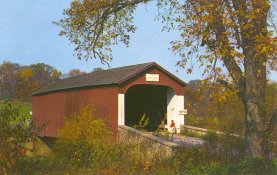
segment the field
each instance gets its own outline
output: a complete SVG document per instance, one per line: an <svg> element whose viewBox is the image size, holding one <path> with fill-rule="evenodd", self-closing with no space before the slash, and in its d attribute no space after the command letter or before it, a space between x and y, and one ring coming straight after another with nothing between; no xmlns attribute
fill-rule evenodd
<svg viewBox="0 0 277 175"><path fill-rule="evenodd" d="M32 106L31 102L14 101L13 101L11 102L0 102L0 109L4 108L4 107L10 103L13 106L19 109L19 113L21 117L24 114L28 114L29 116L30 112L31 110L32 112Z"/></svg>

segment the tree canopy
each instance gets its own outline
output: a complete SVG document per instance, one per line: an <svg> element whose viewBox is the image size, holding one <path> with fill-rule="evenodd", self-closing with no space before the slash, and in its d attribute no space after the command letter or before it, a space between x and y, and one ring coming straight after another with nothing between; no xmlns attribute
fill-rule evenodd
<svg viewBox="0 0 277 175"><path fill-rule="evenodd" d="M58 80L61 76L61 72L49 65L42 63L33 64L29 66L23 66L15 63L4 61L0 66L0 100L12 100L18 98L24 99L25 98L29 98L32 92L45 85L54 81Z"/></svg>
<svg viewBox="0 0 277 175"><path fill-rule="evenodd" d="M230 64L234 67L238 65L237 69L243 66L243 58L242 47L245 47L243 40L252 38L251 41L259 42L259 50L271 56L274 52L274 47L272 37L272 33L265 31L266 37L261 34L253 39L252 35L259 31L256 29L263 21L256 20L261 18L260 14L264 14L267 21L272 21L273 15L269 10L271 2L258 0L254 1L222 0L205 1L201 0L195 1L157 0L157 5L159 12L158 16L164 21L166 32L176 27L181 31L180 40L172 42L172 50L180 55L182 59L177 63L183 67L189 58L198 58L201 62L208 61L206 71L220 72L222 70L216 65L221 62L218 60L225 58L224 66L230 66L226 56L236 59ZM60 35L65 36L73 43L76 44L75 53L79 59L99 58L102 62L109 62L112 58L112 46L121 42L128 46L130 39L130 35L136 31L136 27L134 24L134 11L137 5L142 4L146 5L152 0L73 0L70 8L64 10L64 18L59 21L54 22L62 27ZM273 69L276 64L275 57L267 61ZM199 46L209 46L203 48ZM272 25L272 29L276 29Z"/></svg>

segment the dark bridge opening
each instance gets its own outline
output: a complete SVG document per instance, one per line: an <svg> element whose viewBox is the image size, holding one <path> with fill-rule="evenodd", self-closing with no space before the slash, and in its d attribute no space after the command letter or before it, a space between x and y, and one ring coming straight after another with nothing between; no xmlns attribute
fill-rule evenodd
<svg viewBox="0 0 277 175"><path fill-rule="evenodd" d="M165 120L165 116L167 111L167 88L166 86L154 85L135 85L128 90L125 96L125 124L129 126L139 125L139 123L144 115L145 119L149 118L149 124L144 128L150 131L152 131L158 129L158 127L162 120Z"/></svg>

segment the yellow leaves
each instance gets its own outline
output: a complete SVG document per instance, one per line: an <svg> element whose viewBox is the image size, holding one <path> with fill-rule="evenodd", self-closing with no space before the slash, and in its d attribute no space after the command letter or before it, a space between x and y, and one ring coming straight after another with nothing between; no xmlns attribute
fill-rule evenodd
<svg viewBox="0 0 277 175"><path fill-rule="evenodd" d="M214 90L212 94L211 94L213 98L215 98L218 102L219 103L223 103L229 100L230 100L236 96L236 91L233 91L229 89L225 88L224 87L219 85L215 85L213 88Z"/></svg>
<svg viewBox="0 0 277 175"><path fill-rule="evenodd" d="M260 53L266 53L267 51L267 47L266 46L262 46L260 51L262 52Z"/></svg>
<svg viewBox="0 0 277 175"><path fill-rule="evenodd" d="M273 40L270 35L271 34L266 35L258 34L260 35L256 35L253 39L252 49L254 54L254 59L259 59L263 58L266 59L270 59L272 56L274 59L274 54L276 54L276 44L275 46ZM262 65L265 61L266 60L260 60Z"/></svg>
<svg viewBox="0 0 277 175"><path fill-rule="evenodd" d="M199 5L197 8L197 12L201 12L201 7Z"/></svg>
<svg viewBox="0 0 277 175"><path fill-rule="evenodd" d="M219 67L216 67L214 71L217 73L221 72L223 70Z"/></svg>
<svg viewBox="0 0 277 175"><path fill-rule="evenodd" d="M171 47L175 50L177 50L181 48L182 46L183 48L183 43L182 45L179 41L178 43L176 43Z"/></svg>
<svg viewBox="0 0 277 175"><path fill-rule="evenodd" d="M22 77L20 78L26 79L30 78L32 76L33 72L32 68L28 67L26 68L22 68L24 69L19 70L15 73L17 73L17 76Z"/></svg>
<svg viewBox="0 0 277 175"><path fill-rule="evenodd" d="M58 78L63 74L61 72L56 69L55 68L52 72L51 77L50 76L51 80L53 80Z"/></svg>
<svg viewBox="0 0 277 175"><path fill-rule="evenodd" d="M78 112L74 114L74 115L66 119L66 122L63 128L59 130L58 134L60 138L76 141L84 140L91 144L97 144L104 143L108 138L112 136L112 132L108 130L106 125L104 121L100 119L95 116L95 109L90 106L89 106L82 109Z"/></svg>
<svg viewBox="0 0 277 175"><path fill-rule="evenodd" d="M223 24L225 25L229 25L230 24L230 20L227 18L223 18Z"/></svg>
<svg viewBox="0 0 277 175"><path fill-rule="evenodd" d="M260 76L262 74L262 70L258 69L257 72L257 76Z"/></svg>

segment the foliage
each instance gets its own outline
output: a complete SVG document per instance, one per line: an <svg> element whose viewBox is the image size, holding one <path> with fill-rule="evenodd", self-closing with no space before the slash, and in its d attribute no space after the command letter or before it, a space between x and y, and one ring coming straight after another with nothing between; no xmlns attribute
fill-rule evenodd
<svg viewBox="0 0 277 175"><path fill-rule="evenodd" d="M104 120L95 117L95 110L91 107L87 107L83 109L76 113L72 116L68 117L65 124L63 128L59 130L58 136L58 140L56 141L55 148L58 157L63 161L67 162L66 166L73 169L84 166L85 167L90 167L88 166L96 167L105 161L109 152L109 148L113 142L113 135L111 131L107 127Z"/></svg>
<svg viewBox="0 0 277 175"><path fill-rule="evenodd" d="M174 156L170 159L169 166L160 169L159 171L164 171L169 168L172 170L167 174L204 174L208 175L217 174L223 175L228 174L232 175L235 174L246 174L253 175L257 174L261 175L274 174L277 172L276 160L266 162L262 159L257 158L255 159L245 159L245 154L246 148L245 141L237 138L231 137L227 135L219 137L216 136L215 133L208 133L205 138L206 142L202 145L190 148L186 147L181 148L175 152Z"/></svg>
<svg viewBox="0 0 277 175"><path fill-rule="evenodd" d="M147 130L147 128L149 125L149 117L146 117L146 114L144 113L139 122L138 125L136 125L132 126L136 129L145 130Z"/></svg>
<svg viewBox="0 0 277 175"><path fill-rule="evenodd" d="M201 80L195 80L190 82L185 90L186 103L185 105L189 112L186 116L186 124L198 127L209 129L216 130L228 133L232 133L240 135L243 135L245 131L244 120L245 111L241 102L235 94L230 93L226 97L224 101L217 100L222 93L223 87L214 86L213 88L207 89L205 85L201 84ZM276 96L277 84L273 82L268 82L266 88L266 111L267 115L266 119L269 120L272 113L275 108L276 101L277 97ZM276 131L277 126L269 139L273 141L277 139Z"/></svg>
<svg viewBox="0 0 277 175"><path fill-rule="evenodd" d="M31 116L29 115L32 110L32 104L28 102L25 102L17 100L18 101L13 101L9 102L13 107L18 109L19 111L19 117L22 116L26 115L28 117L31 119ZM3 102L0 102L0 110L6 107L7 103Z"/></svg>
<svg viewBox="0 0 277 175"><path fill-rule="evenodd" d="M0 66L0 100L6 100L10 101L16 99L29 99L32 92L45 85L59 79L61 75L61 72L49 65L42 63L33 64L28 66L22 66L18 64L4 61Z"/></svg>
<svg viewBox="0 0 277 175"><path fill-rule="evenodd" d="M113 175L134 174L156 174L158 166L163 162L163 153L157 154L150 153L147 149L147 145L141 144L142 145L134 144L130 144L116 143L106 148L105 156L101 155L100 157L100 153L94 155L96 162L89 161L87 165L75 164L69 159L59 157L61 156L58 152L54 152L54 155L46 157L45 156L37 157L26 157L20 166L21 174L68 174L66 173L74 174L109 174ZM70 159L72 157L67 157Z"/></svg>
<svg viewBox="0 0 277 175"><path fill-rule="evenodd" d="M86 175L94 174L113 175L136 174L140 174L145 175L149 174L158 175L174 175L178 174L187 175L251 175L275 175L277 171L276 159L270 162L264 164L262 160L258 159L244 159L232 164L233 163L222 163L217 161L215 162L206 161L206 163L201 162L194 164L189 162L196 161L195 157L200 155L201 151L195 151L187 150L187 154L191 156L188 162L184 165L180 165L180 160L184 159L180 157L177 157L154 164L152 164L151 159L149 164L145 158L143 162L134 162L129 160L138 160L136 156L132 157L125 157L118 162L117 169L111 166L97 170L89 168L84 169L80 168L73 172L67 170L63 168L64 163L55 161L53 158L49 157L27 158L22 166L23 168L21 172L25 174L82 174ZM136 152L136 155L142 155L144 154L137 154L143 152ZM186 155L183 149L182 153ZM180 153L181 151L175 152Z"/></svg>
<svg viewBox="0 0 277 175"><path fill-rule="evenodd" d="M242 140L228 136L218 137L214 133L210 133L205 137L206 141L203 145L192 147L183 147L176 150L172 156L167 159L164 159L164 150L160 150L155 152L148 150L148 144L139 144L115 143L106 149L106 156L99 156L99 154L94 155L98 165L95 165L96 162L89 162L94 165L77 165L72 167L73 164L68 164L72 162L64 157L62 160L59 153L55 152L53 157L47 157L25 158L25 160L21 166L22 173L29 174L110 174L114 175L129 174L135 174L172 175L180 174L189 175L194 174L199 175L211 175L220 174L224 175L228 174L233 175L240 174L251 175L255 174L266 175L276 174L277 170L277 160L275 159L267 162L261 159L245 159L245 142ZM67 158L71 159L71 155L68 153Z"/></svg>
<svg viewBox="0 0 277 175"><path fill-rule="evenodd" d="M188 137L192 137L201 138L205 137L205 134L200 133L198 132L194 132L190 130L183 127L181 127L180 134L183 135L187 136Z"/></svg>
<svg viewBox="0 0 277 175"><path fill-rule="evenodd" d="M148 173L151 169L151 168L157 165L161 162L163 153L158 154L154 154L148 151L146 144L118 143L111 132L102 119L96 118L95 111L92 107L86 107L68 118L63 128L59 132L58 137L53 147L53 157L47 157L27 158L22 165L22 172L27 173L31 171L27 168L33 169L32 173L53 172L57 172L57 174L63 174L67 172L75 174L89 174L98 172L100 174L138 174L142 172ZM31 167L36 164L35 168Z"/></svg>
<svg viewBox="0 0 277 175"><path fill-rule="evenodd" d="M63 74L62 78L67 78L75 76L82 75L86 74L86 72L82 71L79 69L73 69L69 70L70 71L66 74Z"/></svg>
<svg viewBox="0 0 277 175"><path fill-rule="evenodd" d="M180 55L183 60L177 63L181 66L184 66L188 59L197 57L202 64L201 65L207 64L205 72L212 72L216 74L223 71L218 65L223 61L230 74L236 74L237 65L242 66L245 53L242 52L245 48L247 44L252 44L254 50L262 54L266 53L267 57L274 54L274 41L271 37L272 33L263 28L265 24L263 23L267 17L272 24L272 18L274 14L269 11L271 3L262 0L258 0L253 3L249 1L242 2L236 1L222 1L216 0L207 2L197 1L179 1L171 0L167 1L163 0L156 1L159 11L159 15L165 24L164 29L166 31L176 28L181 31L180 40L173 42L172 50ZM62 27L60 35L67 37L72 43L76 44L76 53L79 59L100 58L101 61L106 62L112 59L111 50L111 46L122 42L128 46L131 33L135 32L136 28L133 23L134 10L138 4L146 4L152 0L137 0L123 1L97 0L93 1L87 0L76 0L71 3L70 8L64 10L64 18L54 23ZM273 69L275 63L274 58L270 57L269 63ZM253 43L244 42L245 39L253 41ZM201 46L207 46L200 52ZM262 30L262 33L257 33L256 30ZM217 78L223 78L227 75L224 75ZM270 26L271 30L275 28ZM234 69L232 72L229 68Z"/></svg>
<svg viewBox="0 0 277 175"><path fill-rule="evenodd" d="M0 96L2 101L4 96L5 97L8 99L12 99L15 95L16 89L15 81L16 83L16 78L15 71L19 69L19 64L14 64L10 62L3 62L0 66Z"/></svg>
<svg viewBox="0 0 277 175"><path fill-rule="evenodd" d="M257 174L255 175L270 174L277 173L276 165L274 165L274 161L270 162L269 164L265 164L264 160L257 158L253 159L247 159L240 162L241 172L241 174ZM273 173L268 173L271 172Z"/></svg>
<svg viewBox="0 0 277 175"><path fill-rule="evenodd" d="M77 1L71 1L71 8L64 10L64 15L69 16L55 23L63 27L63 29L60 33L60 35L68 37L71 42L77 45L75 52L78 58L79 59L83 58L87 59L94 58L101 58L101 62L106 62L110 61L112 57L111 52L111 46L117 44L121 42L128 45L130 37L129 34L135 32L136 28L133 24L133 14L135 7L134 7L138 2L127 1L121 2L123 4L118 4L118 1L112 0L105 0L89 1L91 0ZM113 5L119 5L114 7Z"/></svg>
<svg viewBox="0 0 277 175"><path fill-rule="evenodd" d="M19 69L16 73L17 77L17 98L28 98L31 94L31 93L45 85L50 83L59 79L61 75L61 72L49 65L42 63L36 63L38 64L33 64L29 66L24 66Z"/></svg>
<svg viewBox="0 0 277 175"><path fill-rule="evenodd" d="M228 97L223 101L217 100L221 93L222 87L207 90L205 85L202 85L200 81L196 87L193 83L195 82L190 82L186 90L185 94L187 98L186 103L187 108L190 112L186 117L186 121L188 125L191 125L204 128L223 131L224 132L240 134L243 134L244 128L243 121L244 123L244 110L240 101L236 95L229 93ZM276 89L276 83L269 82L267 85L266 103L267 105L266 112L270 115L274 108L275 103ZM204 109L205 113L201 113ZM197 108L193 107L197 105Z"/></svg>
<svg viewBox="0 0 277 175"><path fill-rule="evenodd" d="M25 144L30 142L35 141L35 138L38 131L35 127L29 116L25 114L20 115L19 109L14 107L10 104L6 104L3 108L0 109L0 174L17 174L19 170L18 168L19 164L26 154L26 149Z"/></svg>

